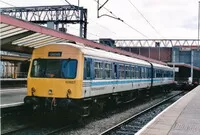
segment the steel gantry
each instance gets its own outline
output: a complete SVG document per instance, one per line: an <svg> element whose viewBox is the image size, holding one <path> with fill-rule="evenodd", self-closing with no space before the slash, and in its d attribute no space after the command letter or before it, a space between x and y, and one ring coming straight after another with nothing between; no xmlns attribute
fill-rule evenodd
<svg viewBox="0 0 200 135"><path fill-rule="evenodd" d="M23 7L17 7L1 8L1 13L20 19L35 23L42 24L51 25L54 29L58 30L60 27L61 25L61 31L65 32L65 29L63 28L67 28L67 24L80 24L80 37L86 38L87 36L87 9L85 9L85 8L72 5L59 5L55 6L43 6Z"/></svg>
<svg viewBox="0 0 200 135"><path fill-rule="evenodd" d="M112 45L113 41L114 41L115 46L120 47L167 47L180 46L195 47L193 46L198 47L200 47L200 45L198 45L198 39L112 39L111 41L110 39ZM106 41L105 44L110 40L105 40ZM94 40L94 41L99 42L98 40ZM101 43L103 43L103 40L101 40Z"/></svg>

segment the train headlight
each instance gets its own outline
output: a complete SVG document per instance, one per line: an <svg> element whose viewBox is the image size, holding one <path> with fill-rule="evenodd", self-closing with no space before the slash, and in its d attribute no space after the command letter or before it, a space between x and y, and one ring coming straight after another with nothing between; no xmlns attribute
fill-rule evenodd
<svg viewBox="0 0 200 135"><path fill-rule="evenodd" d="M53 94L53 91L50 89L49 88L48 94L51 95Z"/></svg>

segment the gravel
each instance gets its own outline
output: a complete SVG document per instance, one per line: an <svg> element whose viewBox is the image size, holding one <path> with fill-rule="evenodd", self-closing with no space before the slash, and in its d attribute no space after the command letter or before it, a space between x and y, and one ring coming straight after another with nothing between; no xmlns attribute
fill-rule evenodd
<svg viewBox="0 0 200 135"><path fill-rule="evenodd" d="M139 104L135 105L134 103L130 104L128 105L130 105L129 109L126 110L122 112L117 113L114 111L113 111L107 115L105 115L102 117L98 117L91 120L87 121L84 127L76 128L72 129L69 131L63 131L56 134L63 135L95 135L99 134L109 128L117 124L135 114L161 101L168 96L177 93L181 91L174 91L165 96L160 97L162 98L158 98L158 97L153 100L147 100Z"/></svg>
<svg viewBox="0 0 200 135"><path fill-rule="evenodd" d="M154 108L146 113L143 114L129 122L123 125L115 131L109 134L114 135L127 135L136 133L138 131L150 121L161 112L166 108L176 101L181 97L182 97L181 95L176 97L171 100L170 100L163 104Z"/></svg>
<svg viewBox="0 0 200 135"><path fill-rule="evenodd" d="M103 112L101 115L95 117L93 116L89 117L85 119L83 125L78 124L71 128L61 132L56 133L62 135L94 135L99 134L109 128L117 124L135 114L157 103L167 97L173 94L180 92L181 91L174 91L165 96L158 96L151 100L147 100L147 99L143 101L130 103L126 105L123 105L123 107L118 107L108 111ZM29 123L31 119L28 115L26 116L16 115L16 118L12 116L6 117L1 119L1 131L3 132L7 130L9 130L17 126L22 125L26 125L27 121ZM44 127L34 128L28 131L31 134L42 134L47 131L47 132L53 130L54 128L47 123L47 126ZM66 121L66 125L70 123ZM23 132L27 135L27 132Z"/></svg>

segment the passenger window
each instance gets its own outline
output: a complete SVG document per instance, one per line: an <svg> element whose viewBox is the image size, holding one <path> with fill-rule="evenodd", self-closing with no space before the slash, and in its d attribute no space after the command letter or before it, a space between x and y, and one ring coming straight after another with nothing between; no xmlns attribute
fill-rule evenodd
<svg viewBox="0 0 200 135"><path fill-rule="evenodd" d="M125 77L124 74L124 65L119 65L119 70L120 78L124 78Z"/></svg>
<svg viewBox="0 0 200 135"><path fill-rule="evenodd" d="M148 71L148 78L151 78L151 74L152 76L151 72L151 68L149 68Z"/></svg>
<svg viewBox="0 0 200 135"><path fill-rule="evenodd" d="M135 78L139 78L139 70L137 66L135 69Z"/></svg>
<svg viewBox="0 0 200 135"><path fill-rule="evenodd" d="M125 70L126 78L130 78L130 66L125 66L126 72Z"/></svg>
<svg viewBox="0 0 200 135"><path fill-rule="evenodd" d="M131 72L130 75L131 73L131 78L135 78L135 73L133 65L131 68Z"/></svg>
<svg viewBox="0 0 200 135"><path fill-rule="evenodd" d="M99 62L95 62L94 64L95 78L98 79L102 79L103 77L103 63Z"/></svg>
<svg viewBox="0 0 200 135"><path fill-rule="evenodd" d="M141 67L138 67L138 78L139 78L143 77L140 75L142 74L141 71Z"/></svg>
<svg viewBox="0 0 200 135"><path fill-rule="evenodd" d="M111 78L111 70L112 72L111 64L107 63L105 63L105 78Z"/></svg>
<svg viewBox="0 0 200 135"><path fill-rule="evenodd" d="M144 78L145 73L144 68L145 67L141 67L141 78Z"/></svg>

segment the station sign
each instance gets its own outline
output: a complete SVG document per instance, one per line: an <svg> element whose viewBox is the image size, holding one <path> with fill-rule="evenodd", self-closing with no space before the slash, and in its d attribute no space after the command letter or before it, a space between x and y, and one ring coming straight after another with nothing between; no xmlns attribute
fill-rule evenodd
<svg viewBox="0 0 200 135"><path fill-rule="evenodd" d="M189 47L182 47L181 46L180 51L191 51L191 48Z"/></svg>

